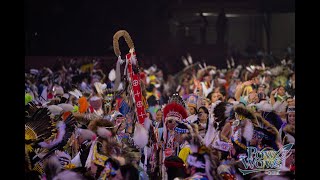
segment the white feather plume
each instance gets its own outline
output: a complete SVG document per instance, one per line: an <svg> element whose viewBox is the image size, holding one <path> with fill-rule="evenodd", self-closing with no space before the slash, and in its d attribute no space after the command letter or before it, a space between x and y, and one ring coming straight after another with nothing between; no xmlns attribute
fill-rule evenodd
<svg viewBox="0 0 320 180"><path fill-rule="evenodd" d="M150 72L155 73L157 69L158 68L154 65L152 65L149 69Z"/></svg>
<svg viewBox="0 0 320 180"><path fill-rule="evenodd" d="M136 65L137 64L137 60L136 56L132 54L131 57L131 61L132 65Z"/></svg>
<svg viewBox="0 0 320 180"><path fill-rule="evenodd" d="M148 132L150 128L150 126L152 123L150 119L149 118L145 118L144 125L144 127Z"/></svg>
<svg viewBox="0 0 320 180"><path fill-rule="evenodd" d="M108 138L112 136L112 132L105 128L99 127L97 129L97 133L100 137L104 138Z"/></svg>
<svg viewBox="0 0 320 180"><path fill-rule="evenodd" d="M192 58L190 54L188 54L187 57L189 64L191 65L193 62Z"/></svg>
<svg viewBox="0 0 320 180"><path fill-rule="evenodd" d="M178 85L177 89L176 87L176 92L180 92L179 91L181 87L181 85Z"/></svg>
<svg viewBox="0 0 320 180"><path fill-rule="evenodd" d="M148 76L147 75L146 80L147 84L151 83L150 82L150 77Z"/></svg>
<svg viewBox="0 0 320 180"><path fill-rule="evenodd" d="M276 76L280 75L283 71L283 67L281 66L277 66L275 67L271 69L270 68L270 73L275 76Z"/></svg>
<svg viewBox="0 0 320 180"><path fill-rule="evenodd" d="M40 80L45 81L46 81L50 78L47 76L44 77Z"/></svg>
<svg viewBox="0 0 320 180"><path fill-rule="evenodd" d="M205 62L203 64L205 69L207 69L207 66Z"/></svg>
<svg viewBox="0 0 320 180"><path fill-rule="evenodd" d="M261 63L262 69L263 70L265 70L265 66L264 62Z"/></svg>
<svg viewBox="0 0 320 180"><path fill-rule="evenodd" d="M81 167L82 166L80 156L80 152L78 152L76 156L71 160L71 163L75 165L77 167Z"/></svg>
<svg viewBox="0 0 320 180"><path fill-rule="evenodd" d="M106 82L105 84L104 82L101 86L101 89L104 90L107 88Z"/></svg>
<svg viewBox="0 0 320 180"><path fill-rule="evenodd" d="M195 114L193 115L191 115L186 118L187 122L192 123L194 123L198 118L199 117Z"/></svg>
<svg viewBox="0 0 320 180"><path fill-rule="evenodd" d="M233 57L231 57L231 66L234 67L235 67L235 63Z"/></svg>
<svg viewBox="0 0 320 180"><path fill-rule="evenodd" d="M36 75L39 73L39 70L35 69L30 69L30 73Z"/></svg>
<svg viewBox="0 0 320 180"><path fill-rule="evenodd" d="M204 69L202 65L200 63L197 65L201 68L199 69Z"/></svg>
<svg viewBox="0 0 320 180"><path fill-rule="evenodd" d="M221 76L219 77L224 77L224 75L227 71L227 69L223 69L219 72L223 73L219 75Z"/></svg>
<svg viewBox="0 0 320 180"><path fill-rule="evenodd" d="M213 125L214 121L210 118L209 117L208 129L203 140L205 145L208 147L209 147L209 146L213 140L213 139L215 136L217 132Z"/></svg>
<svg viewBox="0 0 320 180"><path fill-rule="evenodd" d="M77 89L76 89L72 91L69 91L69 95L70 94L74 96L78 99L83 96L81 92Z"/></svg>
<svg viewBox="0 0 320 180"><path fill-rule="evenodd" d="M57 105L62 108L64 112L66 112L73 111L74 107L70 104L64 103L59 104Z"/></svg>
<svg viewBox="0 0 320 180"><path fill-rule="evenodd" d="M226 60L228 69L232 68L231 67L229 60L228 59Z"/></svg>
<svg viewBox="0 0 320 180"><path fill-rule="evenodd" d="M229 105L226 105L225 109L226 107L225 113L225 117L227 117L227 119L230 115L232 108L233 110L233 105L227 104Z"/></svg>
<svg viewBox="0 0 320 180"><path fill-rule="evenodd" d="M226 80L221 78L218 78L218 83L222 85L226 84Z"/></svg>
<svg viewBox="0 0 320 180"><path fill-rule="evenodd" d="M256 104L257 109L265 112L271 112L273 109L271 104L266 101L262 101Z"/></svg>
<svg viewBox="0 0 320 180"><path fill-rule="evenodd" d="M96 134L90 130L88 129L77 128L76 133L76 135L82 138L82 140L92 140L95 136L96 138Z"/></svg>
<svg viewBox="0 0 320 180"><path fill-rule="evenodd" d="M151 74L150 73L149 70L145 69L144 71L146 74L147 75Z"/></svg>
<svg viewBox="0 0 320 180"><path fill-rule="evenodd" d="M248 66L246 67L247 71L250 71L248 72L253 73L254 72L252 68Z"/></svg>
<svg viewBox="0 0 320 180"><path fill-rule="evenodd" d="M64 110L62 108L56 105L51 105L47 107L50 113L54 115L60 115L60 113Z"/></svg>
<svg viewBox="0 0 320 180"><path fill-rule="evenodd" d="M261 79L260 77L260 84L264 84L265 82L265 77L264 75Z"/></svg>
<svg viewBox="0 0 320 180"><path fill-rule="evenodd" d="M70 97L68 93L64 93L62 97L67 98L65 99L69 99L69 97Z"/></svg>
<svg viewBox="0 0 320 180"><path fill-rule="evenodd" d="M116 78L116 74L115 69L113 69L109 72L108 77L108 78L110 81L114 81Z"/></svg>
<svg viewBox="0 0 320 180"><path fill-rule="evenodd" d="M95 82L94 85L96 89L98 94L102 95L103 93L103 91L101 87L103 85L99 82Z"/></svg>
<svg viewBox="0 0 320 180"><path fill-rule="evenodd" d="M53 74L52 70L50 68L46 68L47 71L51 74Z"/></svg>
<svg viewBox="0 0 320 180"><path fill-rule="evenodd" d="M253 125L251 121L249 120L247 120L246 124L243 131L243 137L249 142L250 142L253 136Z"/></svg>
<svg viewBox="0 0 320 180"><path fill-rule="evenodd" d="M234 78L238 78L240 73L239 69L235 69L233 72L233 76Z"/></svg>
<svg viewBox="0 0 320 180"><path fill-rule="evenodd" d="M91 142L93 143L91 144L89 153L87 157L87 159L85 165L86 168L90 168L92 164L91 165L94 156L93 155L94 148L97 142L97 138Z"/></svg>
<svg viewBox="0 0 320 180"><path fill-rule="evenodd" d="M186 67L189 66L189 65L186 58L183 56L182 57L182 61L183 63Z"/></svg>
<svg viewBox="0 0 320 180"><path fill-rule="evenodd" d="M147 145L148 141L148 134L147 130L141 125L142 124L136 123L133 137L133 142L134 140L135 145L140 146L138 147L142 148Z"/></svg>
<svg viewBox="0 0 320 180"><path fill-rule="evenodd" d="M212 70L209 71L209 73L211 76L216 74L216 71L212 69Z"/></svg>
<svg viewBox="0 0 320 180"><path fill-rule="evenodd" d="M273 106L273 110L277 112L285 112L287 104L287 102L282 102L276 101Z"/></svg>

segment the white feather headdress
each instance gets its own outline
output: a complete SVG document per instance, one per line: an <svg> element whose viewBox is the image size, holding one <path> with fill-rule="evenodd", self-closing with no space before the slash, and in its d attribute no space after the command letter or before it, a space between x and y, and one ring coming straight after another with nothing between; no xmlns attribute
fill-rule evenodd
<svg viewBox="0 0 320 180"><path fill-rule="evenodd" d="M75 91L69 91L69 95L70 94L74 96L78 99L83 96L81 92L77 89L73 90Z"/></svg>
<svg viewBox="0 0 320 180"><path fill-rule="evenodd" d="M110 81L114 81L116 78L116 74L115 69L113 69L109 72L108 77L108 78Z"/></svg>

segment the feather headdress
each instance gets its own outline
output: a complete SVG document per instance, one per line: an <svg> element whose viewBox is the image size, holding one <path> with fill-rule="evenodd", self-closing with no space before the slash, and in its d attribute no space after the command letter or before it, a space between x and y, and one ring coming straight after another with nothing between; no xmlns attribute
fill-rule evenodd
<svg viewBox="0 0 320 180"><path fill-rule="evenodd" d="M77 89L76 89L72 91L69 91L69 95L70 94L74 96L78 99L84 95Z"/></svg>
<svg viewBox="0 0 320 180"><path fill-rule="evenodd" d="M51 130L53 129L50 116L49 114L50 114L49 110L46 108L40 108L29 118L25 125L25 139L28 140L32 140L45 139L51 136Z"/></svg>

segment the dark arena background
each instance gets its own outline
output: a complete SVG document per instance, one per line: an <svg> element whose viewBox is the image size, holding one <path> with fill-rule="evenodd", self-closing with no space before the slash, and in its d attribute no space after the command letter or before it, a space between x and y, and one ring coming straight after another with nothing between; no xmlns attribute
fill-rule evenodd
<svg viewBox="0 0 320 180"><path fill-rule="evenodd" d="M130 179L151 180L196 179L295 179L295 0L140 0L134 1L112 0L24 0L25 86L25 179ZM256 160L261 163L274 162L280 166L257 166ZM247 162L250 155L253 159L250 168L243 162ZM258 157L258 153L268 151L268 156ZM248 149L254 149L256 153L248 153ZM276 151L280 152L276 157L268 157L274 155Z"/></svg>

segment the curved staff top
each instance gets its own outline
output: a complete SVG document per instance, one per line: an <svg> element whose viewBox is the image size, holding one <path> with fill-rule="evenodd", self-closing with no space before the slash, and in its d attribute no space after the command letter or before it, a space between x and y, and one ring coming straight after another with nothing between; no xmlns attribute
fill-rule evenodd
<svg viewBox="0 0 320 180"><path fill-rule="evenodd" d="M142 98L140 75L139 72L132 71L134 70L132 69L138 66L138 65L135 51L133 42L128 32L124 30L119 30L114 34L113 39L113 45L115 54L118 58L118 62L120 60L121 62L121 52L119 46L119 42L118 42L120 37L124 37L125 40L127 44L130 49L128 54L126 54L126 63L125 70L124 74L128 76L129 85L129 89L131 89L130 94L132 98L135 105L135 113L138 120L140 124L144 124L144 121L147 116Z"/></svg>

